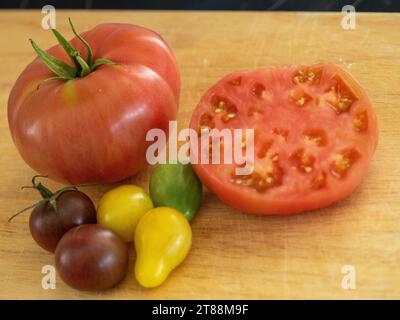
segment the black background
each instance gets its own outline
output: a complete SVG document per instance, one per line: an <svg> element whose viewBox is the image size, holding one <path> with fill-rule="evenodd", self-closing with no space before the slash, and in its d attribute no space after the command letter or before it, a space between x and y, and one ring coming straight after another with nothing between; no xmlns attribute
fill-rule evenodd
<svg viewBox="0 0 400 320"><path fill-rule="evenodd" d="M345 1L337 0L205 0L201 1L185 0L99 0L57 0L53 1L49 0L45 1L35 0L16 0L12 1L0 0L0 8L22 8L27 9L40 8L46 4L50 4L60 9L64 8L75 9L162 9L179 10L261 10L310 11L340 11L344 5L354 5L357 11L396 12L400 12L400 0L349 0Z"/></svg>

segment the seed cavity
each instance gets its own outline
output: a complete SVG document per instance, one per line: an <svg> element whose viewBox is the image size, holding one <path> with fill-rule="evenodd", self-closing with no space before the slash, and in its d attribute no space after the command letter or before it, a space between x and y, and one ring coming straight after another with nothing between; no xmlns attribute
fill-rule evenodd
<svg viewBox="0 0 400 320"><path fill-rule="evenodd" d="M251 105L253 106L248 107L248 113L247 113L249 117L250 117L254 116L258 114L260 115L264 114L264 111L256 106Z"/></svg>
<svg viewBox="0 0 400 320"><path fill-rule="evenodd" d="M252 88L252 94L257 97L257 98L262 99L264 98L265 92L266 89L264 85L260 83L255 83Z"/></svg>
<svg viewBox="0 0 400 320"><path fill-rule="evenodd" d="M327 92L329 93L330 98L326 99L329 104L338 114L349 111L350 107L358 100L357 96L353 93L349 87L344 81L343 79L338 76L334 77L335 84L330 87Z"/></svg>
<svg viewBox="0 0 400 320"><path fill-rule="evenodd" d="M229 112L231 113L225 113L221 116L221 120L225 123L234 118L235 118L236 114L236 112L234 113Z"/></svg>
<svg viewBox="0 0 400 320"><path fill-rule="evenodd" d="M223 97L217 96L213 96L211 100L211 104L213 109L213 113L217 115L221 115L221 120L225 123L235 118L238 111L236 105L228 99Z"/></svg>
<svg viewBox="0 0 400 320"><path fill-rule="evenodd" d="M331 164L331 172L335 177L340 179L344 177L345 177L349 170L360 157L361 156L359 152L354 148L349 148L351 149L346 149L335 155L335 157Z"/></svg>
<svg viewBox="0 0 400 320"><path fill-rule="evenodd" d="M277 160L272 160L272 168L267 173L263 174L259 172L254 170L251 174L247 175L236 175L235 170L233 171L232 176L232 182L238 185L249 187L259 192L264 192L272 187L276 187L282 184L283 172L282 168L280 168L278 162L279 158L277 155L272 156Z"/></svg>
<svg viewBox="0 0 400 320"><path fill-rule="evenodd" d="M313 170L313 168L315 160L314 156L308 153L302 148L297 150L289 157L292 162L300 172L307 173L311 173Z"/></svg>
<svg viewBox="0 0 400 320"><path fill-rule="evenodd" d="M362 111L362 112L357 113L354 119L353 120L353 127L355 131L359 132L363 132L367 130L368 128L368 116L366 111Z"/></svg>
<svg viewBox="0 0 400 320"><path fill-rule="evenodd" d="M273 140L266 140L262 142L261 142L260 146L257 152L257 157L260 158L265 158L268 151L272 145L273 144Z"/></svg>
<svg viewBox="0 0 400 320"><path fill-rule="evenodd" d="M200 134L203 132L207 132L214 128L215 126L214 116L210 113L208 112L206 112L201 115L199 123L199 128L198 133Z"/></svg>
<svg viewBox="0 0 400 320"><path fill-rule="evenodd" d="M289 94L289 99L293 101L297 106L302 107L304 106L312 99L310 95L305 92L304 90L297 88L292 90L291 90Z"/></svg>
<svg viewBox="0 0 400 320"><path fill-rule="evenodd" d="M328 138L326 133L325 130L318 128L312 128L304 130L303 135L307 143L321 147L326 146L328 143Z"/></svg>
<svg viewBox="0 0 400 320"><path fill-rule="evenodd" d="M305 83L314 84L319 84L322 74L322 69L320 68L314 68L310 68L302 69L298 70L293 74L292 81L295 84Z"/></svg>
<svg viewBox="0 0 400 320"><path fill-rule="evenodd" d="M312 179L311 184L311 188L315 190L321 189L325 187L326 185L326 173L324 172L320 172Z"/></svg>
<svg viewBox="0 0 400 320"><path fill-rule="evenodd" d="M214 107L214 113L219 113L223 112L225 108L225 104L224 101L219 101L219 103L215 106Z"/></svg>
<svg viewBox="0 0 400 320"><path fill-rule="evenodd" d="M282 140L287 141L288 136L289 132L288 130L281 128L273 128L272 130L271 128L271 133L273 133L275 135L279 136Z"/></svg>

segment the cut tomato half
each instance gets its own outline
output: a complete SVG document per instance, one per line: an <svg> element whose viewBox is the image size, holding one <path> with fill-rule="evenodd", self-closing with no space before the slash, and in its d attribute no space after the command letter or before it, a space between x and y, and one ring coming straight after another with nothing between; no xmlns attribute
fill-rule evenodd
<svg viewBox="0 0 400 320"><path fill-rule="evenodd" d="M359 185L366 173L377 144L378 136L377 119L371 102L366 92L347 71L334 64L320 64L309 66L287 66L236 72L226 76L216 83L204 94L192 115L190 127L199 132L206 132L212 129L254 129L254 170L248 175L238 175L235 170L239 165L235 163L224 163L224 158L217 164L198 163L193 165L202 182L219 198L227 204L245 212L261 214L285 214L296 213L325 207L349 195ZM191 148L202 148L191 143Z"/></svg>

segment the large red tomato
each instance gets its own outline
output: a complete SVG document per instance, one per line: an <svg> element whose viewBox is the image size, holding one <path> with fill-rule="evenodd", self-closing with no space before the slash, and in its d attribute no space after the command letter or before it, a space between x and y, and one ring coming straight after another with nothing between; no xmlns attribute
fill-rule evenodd
<svg viewBox="0 0 400 320"><path fill-rule="evenodd" d="M145 140L147 131L153 128L167 129L169 120L176 118L180 87L179 73L176 61L169 47L159 35L148 29L136 25L108 23L99 25L82 35L92 49L93 59L107 59L115 63L101 65L83 77L78 76L70 80L58 80L42 81L55 75L41 59L37 58L30 63L18 78L10 94L8 105L8 113L9 125L13 139L24 160L36 171L63 182L76 183L106 182L119 180L137 173L146 163L145 155L148 144ZM74 67L72 61L59 44L46 51L51 55ZM87 59L86 46L76 37L71 40L71 45L81 53L83 59Z"/></svg>
<svg viewBox="0 0 400 320"><path fill-rule="evenodd" d="M243 211L261 214L284 214L300 212L324 207L350 194L362 180L366 173L377 144L378 135L377 120L370 100L366 92L354 79L350 74L336 65L324 65L279 67L243 72L236 72L223 78L205 93L193 114L190 126L200 132L206 132L213 128L220 129L254 129L255 138L254 171L247 175L237 175L236 164L197 164L193 167L204 184L224 202ZM226 145L221 145L221 156Z"/></svg>

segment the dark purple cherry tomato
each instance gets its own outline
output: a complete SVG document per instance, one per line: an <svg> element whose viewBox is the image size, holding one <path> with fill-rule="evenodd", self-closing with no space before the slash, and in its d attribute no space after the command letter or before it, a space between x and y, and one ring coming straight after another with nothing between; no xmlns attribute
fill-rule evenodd
<svg viewBox="0 0 400 320"><path fill-rule="evenodd" d="M30 231L33 238L37 243L40 246L47 251L54 252L59 241L64 234L73 227L83 224L96 223L96 212L94 204L88 196L79 191L73 190L69 190L60 194L55 201L56 209L52 206L50 202L45 202L35 207L30 216L29 223Z"/></svg>
<svg viewBox="0 0 400 320"><path fill-rule="evenodd" d="M81 290L103 290L113 287L121 281L126 275L128 268L128 259L129 255L127 246L123 240L110 230L95 224L88 224L76 227L70 230L63 236L58 245L55 253L56 267L58 273L65 283L73 288Z"/></svg>
<svg viewBox="0 0 400 320"><path fill-rule="evenodd" d="M96 210L94 204L88 196L78 190L73 186L66 187L54 193L49 190L41 183L37 183L36 179L41 176L35 176L32 180L32 186L28 187L38 190L43 199L34 205L23 210L14 215L10 220L19 214L33 207L29 222L30 231L33 238L40 247L50 252L54 252L59 241L64 234L73 227L83 224L87 224L96 223Z"/></svg>

